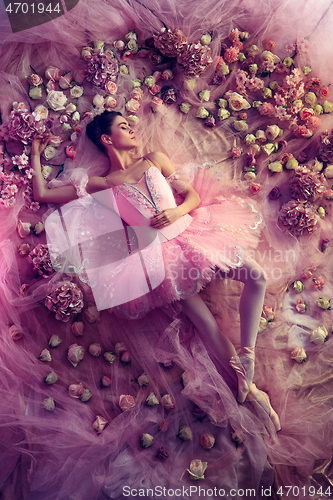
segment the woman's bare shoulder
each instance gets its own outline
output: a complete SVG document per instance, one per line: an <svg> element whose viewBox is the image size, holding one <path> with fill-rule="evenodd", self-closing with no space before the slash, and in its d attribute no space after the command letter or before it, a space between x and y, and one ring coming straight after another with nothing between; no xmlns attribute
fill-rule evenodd
<svg viewBox="0 0 333 500"><path fill-rule="evenodd" d="M155 151L145 155L150 160L161 170L163 174L167 176L174 172L175 169L171 161L168 156L163 153L159 151Z"/></svg>

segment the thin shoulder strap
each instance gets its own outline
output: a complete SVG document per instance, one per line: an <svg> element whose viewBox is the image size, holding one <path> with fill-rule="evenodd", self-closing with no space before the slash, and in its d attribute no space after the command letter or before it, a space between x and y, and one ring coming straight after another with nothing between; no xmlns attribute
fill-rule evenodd
<svg viewBox="0 0 333 500"><path fill-rule="evenodd" d="M145 156L142 158L144 159L153 166L156 166L154 167L158 168L156 164L149 158Z"/></svg>

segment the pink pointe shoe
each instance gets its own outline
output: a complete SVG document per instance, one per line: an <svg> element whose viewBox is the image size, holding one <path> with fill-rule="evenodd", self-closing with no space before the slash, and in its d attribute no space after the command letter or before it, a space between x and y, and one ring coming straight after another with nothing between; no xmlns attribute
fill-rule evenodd
<svg viewBox="0 0 333 500"><path fill-rule="evenodd" d="M240 403L244 402L249 392L253 377L254 373L254 347L243 347L241 353L237 356L233 356L229 361L229 365L233 368L236 373L238 381L238 394L237 398Z"/></svg>
<svg viewBox="0 0 333 500"><path fill-rule="evenodd" d="M274 427L276 432L279 432L281 429L281 425L279 417L273 408L272 408L268 394L258 389L254 383L251 383L250 390L247 399L249 401L256 401L262 411L258 412L258 417L262 420L264 424L269 420L270 420Z"/></svg>

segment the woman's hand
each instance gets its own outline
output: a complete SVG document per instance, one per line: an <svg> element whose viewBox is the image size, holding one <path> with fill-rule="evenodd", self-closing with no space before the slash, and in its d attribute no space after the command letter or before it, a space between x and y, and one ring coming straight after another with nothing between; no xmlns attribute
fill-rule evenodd
<svg viewBox="0 0 333 500"><path fill-rule="evenodd" d="M171 224L180 218L183 214L181 209L178 205L178 207L167 209L160 212L152 218L151 223L150 221L150 226L155 228L156 229L161 229Z"/></svg>
<svg viewBox="0 0 333 500"><path fill-rule="evenodd" d="M41 136L36 136L33 141L32 144L32 152L31 154L35 156L39 156L42 154L46 147L51 136L50 133L49 135Z"/></svg>

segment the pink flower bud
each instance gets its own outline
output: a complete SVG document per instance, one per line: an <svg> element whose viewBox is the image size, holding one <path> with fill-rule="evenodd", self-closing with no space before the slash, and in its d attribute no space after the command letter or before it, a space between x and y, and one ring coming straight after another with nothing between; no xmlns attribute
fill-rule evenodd
<svg viewBox="0 0 333 500"><path fill-rule="evenodd" d="M135 402L133 396L129 395L121 395L119 399L119 405L122 411L126 411L130 409L135 406Z"/></svg>
<svg viewBox="0 0 333 500"><path fill-rule="evenodd" d="M26 243L23 243L19 245L18 249L18 253L22 256L28 255L30 252L31 247L30 244Z"/></svg>
<svg viewBox="0 0 333 500"><path fill-rule="evenodd" d="M84 323L81 321L75 321L71 326L71 330L73 334L73 335L78 336L83 336L84 328Z"/></svg>
<svg viewBox="0 0 333 500"><path fill-rule="evenodd" d="M202 434L200 438L200 443L204 449L210 449L214 446L215 442L215 439L213 435L209 434Z"/></svg>
<svg viewBox="0 0 333 500"><path fill-rule="evenodd" d="M101 387L109 387L111 384L111 379L107 376L103 376L100 383Z"/></svg>
<svg viewBox="0 0 333 500"><path fill-rule="evenodd" d="M68 89L70 87L73 77L71 73L67 73L66 75L60 77L59 82L59 87L64 90Z"/></svg>
<svg viewBox="0 0 333 500"><path fill-rule="evenodd" d="M21 328L14 324L9 329L9 333L12 339L14 340L18 340L22 338L23 337L23 333L21 329Z"/></svg>
<svg viewBox="0 0 333 500"><path fill-rule="evenodd" d="M59 81L59 80L61 76L61 70L58 68L53 66L49 66L45 71L45 77L50 80Z"/></svg>
<svg viewBox="0 0 333 500"><path fill-rule="evenodd" d="M108 421L102 417L98 415L97 417L96 415L96 419L93 424L93 428L97 433L101 433L105 427L108 423Z"/></svg>
<svg viewBox="0 0 333 500"><path fill-rule="evenodd" d="M98 321L100 321L100 313L95 305L92 304L88 306L88 307L84 312L86 320L90 323L92 324Z"/></svg>
<svg viewBox="0 0 333 500"><path fill-rule="evenodd" d="M162 74L160 71L155 71L152 76L154 76L152 77L156 80L154 81L158 81L161 78Z"/></svg>
<svg viewBox="0 0 333 500"><path fill-rule="evenodd" d="M56 87L56 86L53 80L49 80L46 85L46 89L51 92L51 91L55 91Z"/></svg>
<svg viewBox="0 0 333 500"><path fill-rule="evenodd" d="M27 222L22 222L21 219L18 223L17 227L18 233L21 238L24 238L30 235L31 228L31 224Z"/></svg>
<svg viewBox="0 0 333 500"><path fill-rule="evenodd" d="M108 81L105 85L105 90L110 94L115 94L117 91L117 86L114 82L110 81Z"/></svg>
<svg viewBox="0 0 333 500"><path fill-rule="evenodd" d="M123 352L120 358L121 362L125 364L129 363L131 360L131 359L130 355L128 351Z"/></svg>
<svg viewBox="0 0 333 500"><path fill-rule="evenodd" d="M69 394L71 397L79 399L82 396L84 392L84 387L81 381L80 383L72 384L68 387Z"/></svg>
<svg viewBox="0 0 333 500"><path fill-rule="evenodd" d="M127 348L123 342L117 342L114 347L114 351L118 356L128 350L127 349Z"/></svg>
<svg viewBox="0 0 333 500"><path fill-rule="evenodd" d="M174 408L174 403L170 395L171 394L165 394L161 399L161 403L164 408L169 411L170 410Z"/></svg>
<svg viewBox="0 0 333 500"><path fill-rule="evenodd" d="M76 83L81 84L82 84L84 80L86 75L85 70L75 70L74 73L74 79Z"/></svg>
<svg viewBox="0 0 333 500"><path fill-rule="evenodd" d="M96 357L100 356L102 351L101 347L99 343L94 343L89 346L88 351L91 355Z"/></svg>
<svg viewBox="0 0 333 500"><path fill-rule="evenodd" d="M68 356L67 354L68 359L75 368L79 362L83 359L84 355L84 351L83 347L76 344L74 344L69 347L68 352Z"/></svg>
<svg viewBox="0 0 333 500"><path fill-rule="evenodd" d="M168 424L166 420L164 419L160 422L159 426L159 430L162 432L166 432L168 428Z"/></svg>
<svg viewBox="0 0 333 500"><path fill-rule="evenodd" d="M22 296L26 296L29 290L30 286L29 284L22 284L20 288L20 293Z"/></svg>

